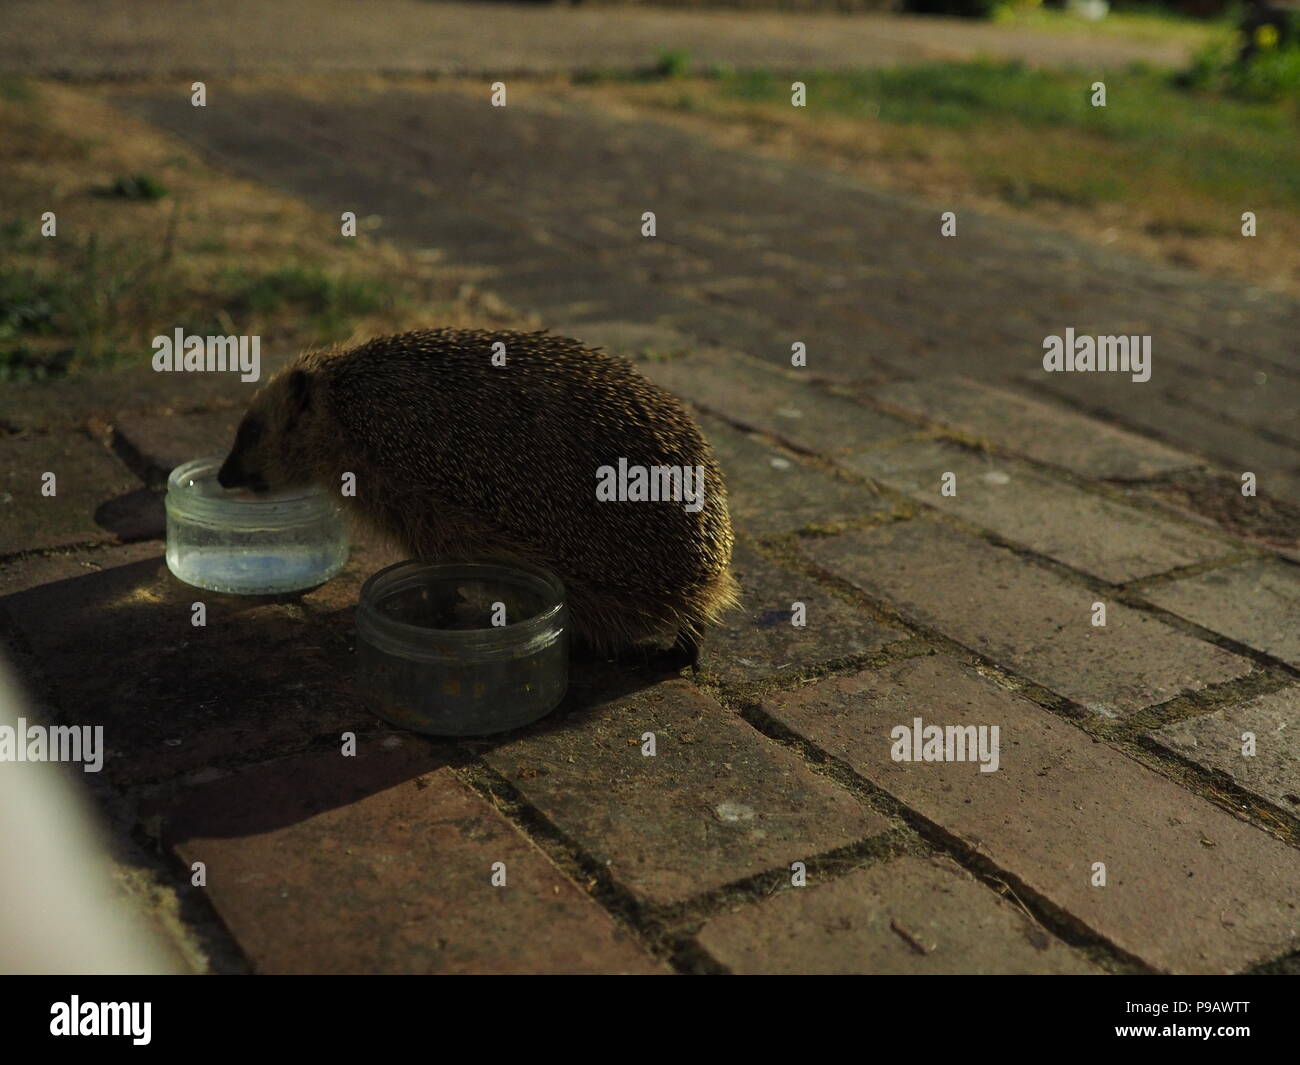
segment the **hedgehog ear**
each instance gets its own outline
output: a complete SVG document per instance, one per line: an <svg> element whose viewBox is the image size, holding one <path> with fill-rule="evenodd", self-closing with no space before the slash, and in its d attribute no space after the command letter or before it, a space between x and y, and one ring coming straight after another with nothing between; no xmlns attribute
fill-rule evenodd
<svg viewBox="0 0 1300 1065"><path fill-rule="evenodd" d="M288 399L288 427L292 428L300 416L310 408L311 402L311 383L309 375L301 369L295 369L290 372L286 380L286 384Z"/></svg>

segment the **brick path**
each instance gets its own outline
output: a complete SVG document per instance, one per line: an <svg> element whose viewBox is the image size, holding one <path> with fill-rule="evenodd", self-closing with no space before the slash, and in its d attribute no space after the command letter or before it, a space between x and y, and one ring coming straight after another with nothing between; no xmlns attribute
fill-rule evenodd
<svg viewBox="0 0 1300 1065"><path fill-rule="evenodd" d="M368 0L364 6L345 0L221 0L178 0L149 10L146 18L131 0L9 0L0 25L0 69L86 78L131 76L213 76L237 73L336 71L474 75L560 72L578 69L638 69L653 63L665 49L685 50L698 63L779 69L837 69L982 55L1055 65L1072 64L1092 70L1121 68L1139 60L1175 67L1186 61L1186 47L1176 44L1018 30L964 20L865 14L854 15L670 10L655 8L429 2L425 0Z"/></svg>
<svg viewBox="0 0 1300 1065"><path fill-rule="evenodd" d="M367 715L349 689L352 609L359 584L384 558L363 542L344 576L309 594L260 601L197 592L172 579L163 564L157 480L176 461L226 445L242 386L137 375L88 395L74 384L12 387L1 402L0 608L13 657L44 707L65 721L105 725L115 826L139 864L181 895L185 942L223 968L265 971L568 971L1233 972L1296 966L1300 932L1300 665L1297 536L1294 303L1150 266L1029 229L963 215L957 241L937 238L937 207L876 194L823 172L727 153L684 134L539 98L495 112L480 98L449 89L322 101L234 92L202 115L162 94L122 93L120 103L200 142L226 163L338 209L382 215L389 238L485 270L489 286L554 327L641 357L644 370L696 404L731 485L745 606L707 640L701 678L666 678L600 664L577 664L568 701L542 725L494 740L441 743L391 731ZM1042 337L1069 324L1082 332L1153 334L1154 370L1149 384L1049 378L1037 369ZM998 724L1001 766L893 762L889 731L918 717L931 724ZM809 371L788 368L792 341L808 344ZM1240 496L1240 471L1257 472L1263 496ZM639 237L641 211L658 212L659 237ZM60 471L59 496L38 495L45 469ZM207 863L208 888L189 887L189 862ZM344 730L360 737L360 757L339 757ZM188 624L194 600L209 604L205 630ZM1241 756L1242 732L1257 735L1258 756ZM807 627L789 624L795 601L806 604ZM939 494L942 473L956 474L957 495ZM507 886L489 883L496 861L507 863ZM643 733L657 735L656 757L641 755Z"/></svg>

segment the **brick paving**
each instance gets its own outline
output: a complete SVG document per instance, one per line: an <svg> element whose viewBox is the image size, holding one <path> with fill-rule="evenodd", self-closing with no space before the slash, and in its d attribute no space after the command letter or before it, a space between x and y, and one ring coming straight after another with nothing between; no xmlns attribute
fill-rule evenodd
<svg viewBox="0 0 1300 1065"><path fill-rule="evenodd" d="M379 746L353 759L336 752L306 756L203 784L168 812L169 842L186 864L204 863L208 896L261 973L418 972L653 972L663 968L511 823L423 749L412 754ZM494 868L505 880L493 882Z"/></svg>
<svg viewBox="0 0 1300 1065"><path fill-rule="evenodd" d="M738 685L761 682L781 672L800 672L835 662L880 651L887 645L907 638L904 630L872 621L824 589L817 581L770 560L748 540L740 540L733 553L732 570L748 594L744 607L728 616L723 623L706 634L702 644L701 665L704 673L725 683ZM795 604L802 604L804 625L793 625Z"/></svg>
<svg viewBox="0 0 1300 1065"><path fill-rule="evenodd" d="M1057 941L1010 902L1001 900L948 860L907 857L856 871L828 884L797 891L788 891L747 908L725 912L705 923L696 941L715 960L735 973L848 974L874 971L901 974L1094 974L1102 971Z"/></svg>
<svg viewBox="0 0 1300 1065"><path fill-rule="evenodd" d="M698 422L713 446L724 471L732 514L758 535L775 535L811 527L836 526L865 520L876 514L890 512L888 501L800 458L712 415L702 415Z"/></svg>
<svg viewBox="0 0 1300 1065"><path fill-rule="evenodd" d="M1232 546L1170 520L1145 514L1088 491L1038 473L1022 464L976 453L940 442L926 441L846 456L841 462L849 468L939 510L956 515L1032 551L1110 583L1121 583L1230 555ZM941 490L942 477L952 474L950 496Z"/></svg>
<svg viewBox="0 0 1300 1065"><path fill-rule="evenodd" d="M949 431L977 441L991 440L1042 465L1058 467L1094 480L1149 478L1187 468L1195 462L1190 455L1163 446L1141 436L1009 390L990 386L969 378L955 377L900 382L883 388L873 394L876 401L924 416Z"/></svg>
<svg viewBox="0 0 1300 1065"><path fill-rule="evenodd" d="M390 239L490 271L485 284L554 327L641 357L644 370L697 405L733 491L744 606L707 638L698 678L577 659L566 703L535 727L494 739L439 742L395 731L370 716L351 687L352 610L360 582L388 557L364 539L340 578L306 595L246 600L180 585L165 569L157 487L174 461L223 448L247 386L142 373L80 394L72 384L10 386L0 398L0 631L39 708L62 722L105 726L114 832L157 842L153 870L182 902L214 968L260 971L1238 972L1300 964L1300 779L1293 737L1297 678L1295 528L1282 521L1300 466L1285 416L1294 305L991 220L969 219L960 244L929 240L935 208L877 194L824 173L727 152L681 133L544 99L494 115L475 97L453 89L354 95L336 105L283 93L234 93L195 130L190 109L155 90L121 94L121 103L201 142L224 162L327 204L381 214ZM1038 342L1068 319L1082 332L1153 332L1158 357L1150 386L1035 375ZM892 730L914 723L999 726L1000 765L894 760ZM651 248L635 234L641 209L658 209L663 238ZM787 366L792 341L808 343L809 372ZM1244 730L1259 737L1255 762L1232 752ZM1236 477L1258 471L1263 496L1241 497ZM41 496L41 473L53 470L67 494ZM943 472L958 473L957 497L938 493ZM208 606L207 626L190 625L194 601ZM191 863L204 862L207 886L191 885ZM1271 390L1251 383L1267 363Z"/></svg>
<svg viewBox="0 0 1300 1065"><path fill-rule="evenodd" d="M925 656L881 670L842 676L811 684L765 701L765 711L891 794L971 851L1119 948L1161 969L1179 972L1223 972L1265 960L1292 944L1300 917L1300 854L1280 841L1269 838L1038 707L944 656ZM949 724L999 725L1005 740L996 772L985 773L974 761L922 763L895 761L881 737L915 715ZM1105 864L1105 883L1097 881L1096 863Z"/></svg>
<svg viewBox="0 0 1300 1065"><path fill-rule="evenodd" d="M1153 603L1208 628L1300 668L1300 626L1297 614L1300 603L1300 569L1272 559L1253 561L1236 566L1211 571L1157 586L1144 593Z"/></svg>
<svg viewBox="0 0 1300 1065"><path fill-rule="evenodd" d="M1251 660L1176 630L1152 614L1136 610L1046 568L1025 562L1019 554L940 525L920 521L811 541L802 549L831 575L840 576L914 620L1068 698L1090 713L1111 718L1162 703L1184 692L1246 676L1253 670ZM1095 602L1106 605L1106 625L1093 625Z"/></svg>
<svg viewBox="0 0 1300 1065"><path fill-rule="evenodd" d="M846 847L889 830L888 822L803 764L791 751L770 742L710 697L682 681L667 681L627 699L614 699L524 738L506 740L485 756L486 763L506 777L528 802L602 867L616 884L638 900L670 905L814 855ZM641 749L645 733L654 733L657 753L648 757Z"/></svg>
<svg viewBox="0 0 1300 1065"><path fill-rule="evenodd" d="M1297 781L1296 768L1300 761L1300 730L1295 726L1300 712L1300 688L1291 687L1198 717L1178 722L1149 734L1155 743L1205 768L1222 773L1239 787L1289 813L1300 811L1300 794L1294 790Z"/></svg>

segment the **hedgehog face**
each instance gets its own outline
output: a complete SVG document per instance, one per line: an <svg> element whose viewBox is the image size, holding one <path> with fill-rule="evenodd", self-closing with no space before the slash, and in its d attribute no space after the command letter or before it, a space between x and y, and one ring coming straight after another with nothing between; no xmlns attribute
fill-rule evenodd
<svg viewBox="0 0 1300 1065"><path fill-rule="evenodd" d="M313 467L312 424L312 381L307 371L294 368L275 376L254 397L238 428L233 447L218 473L218 482L224 489L247 488L260 492L301 486L310 480Z"/></svg>

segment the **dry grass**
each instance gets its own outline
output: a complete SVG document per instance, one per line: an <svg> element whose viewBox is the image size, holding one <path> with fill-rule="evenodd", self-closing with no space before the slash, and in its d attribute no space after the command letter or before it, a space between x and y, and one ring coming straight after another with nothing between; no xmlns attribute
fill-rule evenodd
<svg viewBox="0 0 1300 1065"><path fill-rule="evenodd" d="M266 345L297 347L434 325L493 327L519 323L510 310L468 284L468 274L440 265L436 253L412 254L366 235L364 218L354 239L340 236L340 222L270 189L221 173L180 142L107 106L90 91L57 84L9 84L0 85L0 182L7 191L0 219L0 376L25 377L143 363L150 357L149 338L180 326L190 331L258 334ZM155 199L106 194L121 178L139 174L164 194ZM40 236L41 215L56 212L57 237Z"/></svg>

